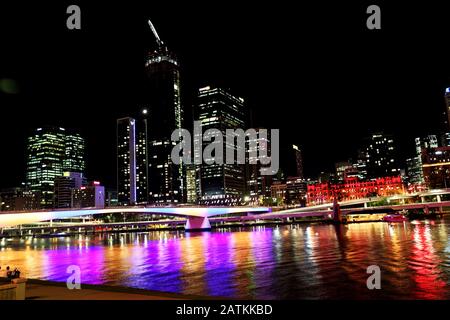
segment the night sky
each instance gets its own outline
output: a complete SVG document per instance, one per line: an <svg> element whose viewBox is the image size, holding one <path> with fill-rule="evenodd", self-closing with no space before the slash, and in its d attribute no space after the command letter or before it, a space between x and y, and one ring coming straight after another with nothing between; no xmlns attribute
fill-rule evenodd
<svg viewBox="0 0 450 320"><path fill-rule="evenodd" d="M147 0L145 5L129 1L112 4L106 1L42 2L31 4L21 1L2 1L0 5L0 79L13 79L18 86L0 92L0 188L18 186L24 179L25 157L25 139L32 129L45 125L56 125L79 130L87 141L87 173L89 179L99 179L111 188L115 185L115 131L116 119L134 112L144 101L144 65L147 51L156 45L146 20L151 18L163 41L178 55L182 68L183 102L185 109L191 108L196 88L211 83L228 87L246 99L254 117L253 127L280 128L282 145L297 144L303 149L306 176L315 177L320 171L331 170L334 163L354 156L362 138L373 131L382 130L395 135L403 158L414 153L413 141L416 136L440 132L444 107L444 89L450 82L450 73L448 43L450 30L449 5L405 1L357 3L316 2L309 4L281 1L265 4L253 1L244 5L242 1L172 1L157 5ZM382 30L366 30L366 9L368 4L379 4L382 10ZM66 29L66 7L71 4L81 5L82 31Z"/></svg>

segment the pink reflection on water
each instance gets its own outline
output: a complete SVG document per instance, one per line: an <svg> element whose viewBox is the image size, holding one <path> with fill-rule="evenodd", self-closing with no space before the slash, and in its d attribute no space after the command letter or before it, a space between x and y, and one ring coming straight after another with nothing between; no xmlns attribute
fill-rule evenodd
<svg viewBox="0 0 450 320"><path fill-rule="evenodd" d="M421 299L445 299L446 283L439 277L440 275L439 264L442 262L439 257L435 252L433 245L430 225L426 224L415 224L412 236L413 241L410 262L410 267L414 270L413 279L416 285L414 292L416 298Z"/></svg>

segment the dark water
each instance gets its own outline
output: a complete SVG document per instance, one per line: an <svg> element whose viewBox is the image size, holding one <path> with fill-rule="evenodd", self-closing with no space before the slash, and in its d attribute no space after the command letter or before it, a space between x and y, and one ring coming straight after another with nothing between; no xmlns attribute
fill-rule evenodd
<svg viewBox="0 0 450 320"><path fill-rule="evenodd" d="M450 299L450 246L448 240L450 232L450 217L442 220L389 224L383 223L363 223L336 227L332 225L296 225L276 227L259 227L251 229L215 231L208 233L160 232L133 234L113 234L52 239L0 240L0 264L18 267L30 278L38 278L65 282L68 276L66 270L69 265L78 265L81 269L82 283L117 285L189 294L266 299ZM365 271L369 265L378 265L381 269L381 290L368 290L366 284L369 274Z"/></svg>

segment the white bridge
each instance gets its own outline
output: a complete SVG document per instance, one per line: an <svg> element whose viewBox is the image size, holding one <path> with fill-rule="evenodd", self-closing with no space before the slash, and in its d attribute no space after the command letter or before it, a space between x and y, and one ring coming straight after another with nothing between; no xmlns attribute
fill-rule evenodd
<svg viewBox="0 0 450 320"><path fill-rule="evenodd" d="M21 212L0 214L0 228L2 228L47 221L102 214L123 213L148 214L155 214L167 216L183 217L187 218L185 230L206 230L211 228L208 217L239 213L264 213L272 210L267 207L190 207L186 206L172 207L157 207L135 206L125 206L123 207L106 208L100 209L95 208L75 209L53 210L43 210L32 212Z"/></svg>

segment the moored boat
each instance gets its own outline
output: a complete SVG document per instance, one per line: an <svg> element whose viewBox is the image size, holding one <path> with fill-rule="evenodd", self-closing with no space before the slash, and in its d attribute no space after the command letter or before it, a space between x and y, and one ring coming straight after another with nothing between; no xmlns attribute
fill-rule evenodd
<svg viewBox="0 0 450 320"><path fill-rule="evenodd" d="M383 217L383 221L388 222L402 222L407 221L407 219L404 215L400 214L390 214Z"/></svg>

